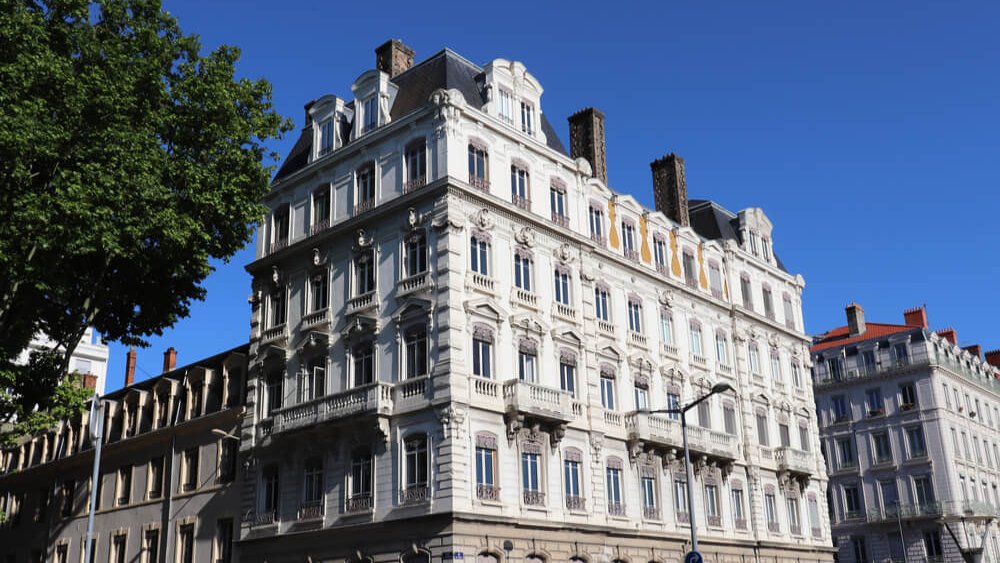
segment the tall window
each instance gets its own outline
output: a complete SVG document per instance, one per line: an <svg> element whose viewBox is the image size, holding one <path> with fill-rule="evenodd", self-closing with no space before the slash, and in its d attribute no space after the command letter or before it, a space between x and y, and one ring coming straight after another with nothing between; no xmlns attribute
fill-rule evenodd
<svg viewBox="0 0 1000 563"><path fill-rule="evenodd" d="M195 540L194 533L194 524L187 524L181 526L178 532L177 539L177 551L178 563L194 563Z"/></svg>
<svg viewBox="0 0 1000 563"><path fill-rule="evenodd" d="M676 391L671 391L667 393L667 408L671 410L680 410L680 394ZM672 412L668 413L668 417L673 420L680 420L680 413Z"/></svg>
<svg viewBox="0 0 1000 563"><path fill-rule="evenodd" d="M923 542L925 553L928 558L943 558L943 549L940 531L936 530L923 532Z"/></svg>
<svg viewBox="0 0 1000 563"><path fill-rule="evenodd" d="M642 306L640 301L630 298L628 301L628 316L629 330L636 333L642 333Z"/></svg>
<svg viewBox="0 0 1000 563"><path fill-rule="evenodd" d="M260 496L259 503L261 514L265 515L265 520L269 518L272 521L277 521L277 513L279 506L280 499L279 492L279 475L277 467L273 466L264 469L261 478Z"/></svg>
<svg viewBox="0 0 1000 563"><path fill-rule="evenodd" d="M731 500L734 520L737 528L745 528L746 524L745 518L744 497L743 489L731 489Z"/></svg>
<svg viewBox="0 0 1000 563"><path fill-rule="evenodd" d="M320 154L323 155L332 151L335 147L334 138L334 119L329 119L324 121L323 121L320 127Z"/></svg>
<svg viewBox="0 0 1000 563"><path fill-rule="evenodd" d="M697 287L697 280L695 260L694 255L689 251L684 251L682 254L682 260L685 282L689 287Z"/></svg>
<svg viewBox="0 0 1000 563"><path fill-rule="evenodd" d="M730 435L736 435L737 431L736 416L735 407L731 404L726 404L723 406L724 424L725 432Z"/></svg>
<svg viewBox="0 0 1000 563"><path fill-rule="evenodd" d="M772 352L770 357L771 369L771 375L775 382L780 383L782 382L782 377L780 359L777 353Z"/></svg>
<svg viewBox="0 0 1000 563"><path fill-rule="evenodd" d="M718 490L718 486L714 484L705 484L704 487L706 516L710 525L721 525L721 521Z"/></svg>
<svg viewBox="0 0 1000 563"><path fill-rule="evenodd" d="M512 202L519 207L526 209L529 207L529 175L526 169L511 165L511 192Z"/></svg>
<svg viewBox="0 0 1000 563"><path fill-rule="evenodd" d="M766 286L762 288L762 293L764 309L765 316L770 319L774 319L775 314L774 311L772 295L771 289Z"/></svg>
<svg viewBox="0 0 1000 563"><path fill-rule="evenodd" d="M496 485L497 463L496 441L493 436L477 436L476 459L476 472L477 494L479 498L498 501L498 490Z"/></svg>
<svg viewBox="0 0 1000 563"><path fill-rule="evenodd" d="M900 408L906 410L914 408L917 403L917 398L914 384L910 382L899 384L899 392ZM988 408L985 411L988 417L990 412ZM977 407L977 413L979 410Z"/></svg>
<svg viewBox="0 0 1000 563"><path fill-rule="evenodd" d="M625 257L635 260L638 260L639 256L636 245L635 227L633 223L622 220L621 224L621 228L623 249Z"/></svg>
<svg viewBox="0 0 1000 563"><path fill-rule="evenodd" d="M270 314L268 318L268 328L273 328L285 324L286 320L286 300L287 298L285 288L282 287L275 290L269 295L269 310Z"/></svg>
<svg viewBox="0 0 1000 563"><path fill-rule="evenodd" d="M725 334L720 332L716 334L716 360L720 365L729 366L728 348Z"/></svg>
<svg viewBox="0 0 1000 563"><path fill-rule="evenodd" d="M621 515L624 513L622 484L622 468L620 464L609 461L606 470L608 512L613 515Z"/></svg>
<svg viewBox="0 0 1000 563"><path fill-rule="evenodd" d="M674 482L674 511L686 521L689 512L688 507L687 488L687 484L685 480L676 479Z"/></svg>
<svg viewBox="0 0 1000 563"><path fill-rule="evenodd" d="M428 348L427 331L425 326L420 326L409 329L404 336L405 341L406 359L406 378L412 378L422 376L428 374Z"/></svg>
<svg viewBox="0 0 1000 563"><path fill-rule="evenodd" d="M751 342L748 347L748 353L749 367L752 374L758 375L761 373L760 366L759 351L756 343Z"/></svg>
<svg viewBox="0 0 1000 563"><path fill-rule="evenodd" d="M500 118L504 121L510 124L513 124L513 96L508 90L502 89L498 89L499 96L498 97L498 107Z"/></svg>
<svg viewBox="0 0 1000 563"><path fill-rule="evenodd" d="M665 240L662 237L654 236L653 245L653 251L654 263L658 271L665 274L667 267L667 248Z"/></svg>
<svg viewBox="0 0 1000 563"><path fill-rule="evenodd" d="M912 458L923 457L927 455L926 444L922 427L918 426L914 426L906 428L906 433L910 456Z"/></svg>
<svg viewBox="0 0 1000 563"><path fill-rule="evenodd" d="M199 464L199 449L196 447L187 449L183 452L182 465L183 472L182 491L187 492L195 490L198 486Z"/></svg>
<svg viewBox="0 0 1000 563"><path fill-rule="evenodd" d="M648 409L648 390L646 385L642 384L637 381L634 385L633 389L634 391L634 402L636 410Z"/></svg>
<svg viewBox="0 0 1000 563"><path fill-rule="evenodd" d="M518 376L520 380L533 383L537 381L537 351L536 346L533 342L527 341L523 341L519 346L518 355Z"/></svg>
<svg viewBox="0 0 1000 563"><path fill-rule="evenodd" d="M744 307L749 310L753 310L753 297L750 279L746 275L742 275L740 281L742 302Z"/></svg>
<svg viewBox="0 0 1000 563"><path fill-rule="evenodd" d="M723 292L723 286L721 272L717 263L710 263L708 268L709 272L709 284L712 295L718 299L722 299L724 295Z"/></svg>
<svg viewBox="0 0 1000 563"><path fill-rule="evenodd" d="M769 446L768 433L768 422L766 413L762 411L758 411L756 415L756 421L758 436L758 441L761 446Z"/></svg>
<svg viewBox="0 0 1000 563"><path fill-rule="evenodd" d="M158 499L162 496L162 492L164 473L164 461L163 457L157 457L150 460L148 469L147 496L148 499Z"/></svg>
<svg viewBox="0 0 1000 563"><path fill-rule="evenodd" d="M872 433L872 439L873 451L875 463L883 463L892 461L892 454L889 436L887 432L886 431Z"/></svg>
<svg viewBox="0 0 1000 563"><path fill-rule="evenodd" d="M576 369L575 358L563 357L560 361L560 389L576 397L576 376Z"/></svg>
<svg viewBox="0 0 1000 563"><path fill-rule="evenodd" d="M491 335L481 334L473 338L472 346L473 356L473 371L474 375L488 379L492 377L492 339Z"/></svg>
<svg viewBox="0 0 1000 563"><path fill-rule="evenodd" d="M133 469L131 465L125 465L118 469L117 492L117 506L123 506L129 504L131 498L132 478Z"/></svg>
<svg viewBox="0 0 1000 563"><path fill-rule="evenodd" d="M698 322L692 321L689 325L689 330L691 353L702 358L704 355L701 326Z"/></svg>
<svg viewBox="0 0 1000 563"><path fill-rule="evenodd" d="M869 416L874 416L884 414L884 404L880 388L872 388L867 390L866 391L866 403L869 410Z"/></svg>
<svg viewBox="0 0 1000 563"><path fill-rule="evenodd" d="M290 235L290 211L288 206L284 205L275 212L272 219L273 223L273 243L277 246L282 246L288 242Z"/></svg>
<svg viewBox="0 0 1000 563"><path fill-rule="evenodd" d="M779 428L779 438L781 446L786 448L790 447L790 429L788 424L786 423L779 422L778 426Z"/></svg>
<svg viewBox="0 0 1000 563"><path fill-rule="evenodd" d="M329 281L327 272L323 271L315 275L310 278L310 308L312 312L322 311L328 307L329 287Z"/></svg>
<svg viewBox="0 0 1000 563"><path fill-rule="evenodd" d="M406 277L410 277L415 276L426 272L428 268L427 247L425 234L421 231L417 231L406 237L404 250L405 254Z"/></svg>
<svg viewBox="0 0 1000 563"><path fill-rule="evenodd" d="M704 428L711 428L711 410L709 401L705 400L698 404L697 408L698 416L698 425Z"/></svg>
<svg viewBox="0 0 1000 563"><path fill-rule="evenodd" d="M368 340L355 346L352 350L354 385L359 386L370 384L374 382L375 366L374 344Z"/></svg>
<svg viewBox="0 0 1000 563"><path fill-rule="evenodd" d="M534 122L534 108L532 104L522 101L520 105L521 109L521 130L525 133L532 135L535 129Z"/></svg>
<svg viewBox="0 0 1000 563"><path fill-rule="evenodd" d="M313 224L314 228L325 228L328 224L330 216L330 193L328 185L313 192Z"/></svg>
<svg viewBox="0 0 1000 563"><path fill-rule="evenodd" d="M489 190L488 169L488 154L485 148L470 144L468 148L469 183L473 186L485 190Z"/></svg>
<svg viewBox="0 0 1000 563"><path fill-rule="evenodd" d="M233 520L230 518L217 520L216 529L214 551L215 549L215 563L229 563L232 559L233 525Z"/></svg>
<svg viewBox="0 0 1000 563"><path fill-rule="evenodd" d="M354 259L355 287L355 295L360 296L376 290L376 267L373 250L366 250L357 254Z"/></svg>
<svg viewBox="0 0 1000 563"><path fill-rule="evenodd" d="M159 558L160 538L159 529L150 529L145 531L143 539L144 557L143 563L159 563ZM65 563L65 561L56 563Z"/></svg>
<svg viewBox="0 0 1000 563"><path fill-rule="evenodd" d="M801 366L796 360L792 360L790 364L790 368L791 372L793 385L797 388L801 388L802 386Z"/></svg>
<svg viewBox="0 0 1000 563"><path fill-rule="evenodd" d="M323 396L325 393L325 378L326 366L325 368L326 356L311 359L306 364L302 374L301 397L301 401L310 401Z"/></svg>
<svg viewBox="0 0 1000 563"><path fill-rule="evenodd" d="M521 456L522 484L525 504L533 504L531 505L543 504L543 499L541 495L540 478L540 453L534 449L527 451L522 451Z"/></svg>
<svg viewBox="0 0 1000 563"><path fill-rule="evenodd" d="M554 296L557 303L568 306L571 305L569 272L565 269L556 268L554 271Z"/></svg>
<svg viewBox="0 0 1000 563"><path fill-rule="evenodd" d="M219 446L218 473L218 478L220 482L229 482L233 481L236 475L238 448L238 442L230 438L223 438L220 442Z"/></svg>
<svg viewBox="0 0 1000 563"><path fill-rule="evenodd" d="M426 145L424 139L420 139L407 146L405 155L406 173L406 181L404 185L404 191L410 191L419 188L426 184L427 177L426 156Z"/></svg>
<svg viewBox="0 0 1000 563"><path fill-rule="evenodd" d="M581 505L582 496L581 491L581 458L578 456L571 456L568 452L563 464L564 474L564 482L565 494L567 501L567 507L573 509L584 509Z"/></svg>
<svg viewBox="0 0 1000 563"><path fill-rule="evenodd" d="M834 418L834 422L842 422L848 420L849 416L846 400L846 398L842 395L831 396L832 413Z"/></svg>
<svg viewBox="0 0 1000 563"><path fill-rule="evenodd" d="M474 236L471 238L470 259L470 269L474 272L486 276L490 275L488 262L489 250L489 242L485 239Z"/></svg>
<svg viewBox="0 0 1000 563"><path fill-rule="evenodd" d="M74 480L67 480L62 483L61 488L62 505L61 512L61 516L65 518L72 516L74 511L75 491L76 484Z"/></svg>
<svg viewBox="0 0 1000 563"><path fill-rule="evenodd" d="M375 94L363 101L364 132L368 132L379 126L379 117L378 94Z"/></svg>
<svg viewBox="0 0 1000 563"><path fill-rule="evenodd" d="M279 372L273 372L265 375L265 384L263 389L264 395L262 403L262 418L270 417L273 412L282 407L282 390L283 374Z"/></svg>
<svg viewBox="0 0 1000 563"><path fill-rule="evenodd" d="M777 531L778 524L776 504L776 499L774 493L766 493L764 497L765 499L765 514L768 527L773 531Z"/></svg>
<svg viewBox="0 0 1000 563"><path fill-rule="evenodd" d="M589 220L589 227L591 239L601 244L604 244L604 232L603 228L604 222L604 213L602 208L591 205L589 208L588 216Z"/></svg>
<svg viewBox="0 0 1000 563"><path fill-rule="evenodd" d="M417 489L427 490L429 482L428 476L429 468L428 443L426 434L420 434L406 439L404 444L405 452L405 488L410 491Z"/></svg>
<svg viewBox="0 0 1000 563"><path fill-rule="evenodd" d="M603 287L595 287L595 314L598 320L607 321L609 320L609 297L608 290Z"/></svg>
<svg viewBox="0 0 1000 563"><path fill-rule="evenodd" d="M674 346L673 326L672 315L667 312L662 313L660 318L661 322L661 337L665 346Z"/></svg>
<svg viewBox="0 0 1000 563"><path fill-rule="evenodd" d="M787 498L786 500L789 524L792 533L795 534L799 533L801 529L801 518L799 508L799 498Z"/></svg>
<svg viewBox="0 0 1000 563"><path fill-rule="evenodd" d="M553 183L550 188L550 208L553 221L562 226L568 226L568 221L566 199L566 189L561 185Z"/></svg>
<svg viewBox="0 0 1000 563"><path fill-rule="evenodd" d="M372 509L373 474L374 464L370 449L360 449L353 452L351 462L351 471L348 486L349 491L347 511Z"/></svg>
<svg viewBox="0 0 1000 563"><path fill-rule="evenodd" d="M531 279L532 261L530 257L525 252L516 251L514 258L514 279L516 287L526 291L532 291L532 283Z"/></svg>
<svg viewBox="0 0 1000 563"><path fill-rule="evenodd" d="M374 165L368 165L356 171L356 212L362 212L368 210L374 207L376 194L375 177L375 170Z"/></svg>
<svg viewBox="0 0 1000 563"><path fill-rule="evenodd" d="M810 442L809 429L806 423L800 423L799 427L799 440L800 446L803 451L810 451Z"/></svg>
<svg viewBox="0 0 1000 563"><path fill-rule="evenodd" d="M640 479L640 487L641 491L644 515L646 518L659 519L659 514L657 496L656 478L653 473L643 474Z"/></svg>
<svg viewBox="0 0 1000 563"><path fill-rule="evenodd" d="M863 509L862 506L859 487L855 484L848 484L843 486L845 511L848 518L853 518L860 514Z"/></svg>
<svg viewBox="0 0 1000 563"><path fill-rule="evenodd" d="M916 501L919 506L927 506L934 502L935 500L932 483L928 475L923 475L919 476L915 476L913 479Z"/></svg>
<svg viewBox="0 0 1000 563"><path fill-rule="evenodd" d="M600 379L601 396L602 406L608 410L615 410L614 378L608 375L602 375Z"/></svg>
<svg viewBox="0 0 1000 563"><path fill-rule="evenodd" d="M782 299L784 319L786 327L794 329L795 325L794 309L791 297L789 295L785 294Z"/></svg>

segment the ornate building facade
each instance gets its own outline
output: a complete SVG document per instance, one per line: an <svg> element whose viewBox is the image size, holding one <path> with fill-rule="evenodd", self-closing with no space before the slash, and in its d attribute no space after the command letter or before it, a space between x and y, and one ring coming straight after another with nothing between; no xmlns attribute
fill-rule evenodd
<svg viewBox="0 0 1000 563"><path fill-rule="evenodd" d="M903 324L868 323L859 304L847 306L847 324L818 336L812 349L814 383L823 449L826 454L832 524L841 562L878 561L962 561L962 552L982 548L985 561L1000 561L996 520L1000 515L1000 357L1000 350L983 354L979 346L958 347L955 329L931 331L924 307L906 310Z"/></svg>
<svg viewBox="0 0 1000 563"><path fill-rule="evenodd" d="M672 154L651 163L656 211L608 187L603 113L589 108L570 117L570 150L565 149L541 107L542 85L521 63L496 59L481 67L446 49L415 65L413 51L396 40L376 49L376 66L353 81L350 98L327 95L308 103L301 136L275 178L254 261L248 404L240 442L243 457L254 461L243 477L240 555L246 562L478 560L672 562L684 557L693 513L708 561L832 561L827 515L826 472L819 450L808 349L801 318L802 277L787 272L772 248L772 224L760 208L732 213L712 201L688 200L683 160ZM689 414L695 497L688 500L678 419L639 411L684 405L723 381L736 392L714 396Z"/></svg>

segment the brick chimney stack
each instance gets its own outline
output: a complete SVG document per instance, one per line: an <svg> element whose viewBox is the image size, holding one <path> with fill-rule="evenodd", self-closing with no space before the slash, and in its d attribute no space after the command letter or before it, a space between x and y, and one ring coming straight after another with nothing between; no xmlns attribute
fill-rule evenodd
<svg viewBox="0 0 1000 563"><path fill-rule="evenodd" d="M957 331L953 328L948 328L936 331L938 335L947 340L953 345L957 345Z"/></svg>
<svg viewBox="0 0 1000 563"><path fill-rule="evenodd" d="M656 209L673 221L683 226L690 226L684 159L674 153L670 153L650 163L653 177L653 188L655 205Z"/></svg>
<svg viewBox="0 0 1000 563"><path fill-rule="evenodd" d="M982 359L982 350L981 345L977 344L973 344L975 345L971 345L963 347L963 350L965 350L979 359Z"/></svg>
<svg viewBox="0 0 1000 563"><path fill-rule="evenodd" d="M1000 368L1000 349L985 352L985 359L987 363L995 367Z"/></svg>
<svg viewBox="0 0 1000 563"><path fill-rule="evenodd" d="M866 326L863 309L858 303L851 303L845 308L846 312L849 331L850 336L857 336L866 333Z"/></svg>
<svg viewBox="0 0 1000 563"><path fill-rule="evenodd" d="M376 68L380 71L388 73L391 77L395 77L413 66L415 52L409 47L399 40L395 39L391 39L375 49L376 59Z"/></svg>
<svg viewBox="0 0 1000 563"><path fill-rule="evenodd" d="M137 358L137 354L134 347L131 347L127 354L125 380L125 387L130 386L134 384L135 372Z"/></svg>
<svg viewBox="0 0 1000 563"><path fill-rule="evenodd" d="M911 326L919 326L926 329L929 328L928 319L925 305L920 305L922 306L904 310L904 324Z"/></svg>
<svg viewBox="0 0 1000 563"><path fill-rule="evenodd" d="M570 137L570 152L573 159L583 157L590 163L593 175L607 185L608 181L605 130L605 116L600 110L591 107L579 111L568 118Z"/></svg>
<svg viewBox="0 0 1000 563"><path fill-rule="evenodd" d="M177 353L176 349L170 346L164 353L163 369L163 373L166 373L175 369L176 365Z"/></svg>

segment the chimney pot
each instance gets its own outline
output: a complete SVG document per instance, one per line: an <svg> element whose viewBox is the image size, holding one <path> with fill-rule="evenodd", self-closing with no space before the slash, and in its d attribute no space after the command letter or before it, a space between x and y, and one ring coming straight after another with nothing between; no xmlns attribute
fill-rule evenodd
<svg viewBox="0 0 1000 563"><path fill-rule="evenodd" d="M684 159L674 153L670 153L650 163L653 177L654 200L656 209L681 226L690 226Z"/></svg>
<svg viewBox="0 0 1000 563"><path fill-rule="evenodd" d="M937 334L948 341L953 345L957 345L957 331L953 328L948 328L936 331Z"/></svg>
<svg viewBox="0 0 1000 563"><path fill-rule="evenodd" d="M856 303L851 303L845 308L850 336L857 336L866 333L866 326L863 307Z"/></svg>
<svg viewBox="0 0 1000 563"><path fill-rule="evenodd" d="M918 326L926 329L929 327L925 304L920 306L912 308L904 311L904 324L911 326Z"/></svg>
<svg viewBox="0 0 1000 563"><path fill-rule="evenodd" d="M593 177L600 179L606 186L608 181L605 130L605 116L600 110L590 107L579 111L568 118L570 137L570 152L573 159L583 157L588 161L592 169Z"/></svg>
<svg viewBox="0 0 1000 563"><path fill-rule="evenodd" d="M125 387L130 386L134 384L135 370L136 366L137 354L134 347L131 347L127 355L125 379Z"/></svg>
<svg viewBox="0 0 1000 563"><path fill-rule="evenodd" d="M391 39L375 49L376 57L376 68L380 71L388 73L390 77L394 77L412 67L414 60L415 52L401 41L396 39Z"/></svg>
<svg viewBox="0 0 1000 563"><path fill-rule="evenodd" d="M170 347L164 352L163 373L166 373L175 369L176 365L177 352L175 348Z"/></svg>

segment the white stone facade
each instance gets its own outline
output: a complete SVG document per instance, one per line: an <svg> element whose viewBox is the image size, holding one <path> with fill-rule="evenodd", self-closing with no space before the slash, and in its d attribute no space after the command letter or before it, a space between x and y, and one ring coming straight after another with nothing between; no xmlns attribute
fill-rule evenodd
<svg viewBox="0 0 1000 563"><path fill-rule="evenodd" d="M258 239L257 259L248 268L254 277L250 385L242 448L257 461L244 497L243 558L279 562L306 554L317 560L464 557L674 561L683 557L690 525L676 481L685 481L678 421L634 411L693 400L721 381L737 390L708 400L705 409L688 413L696 482L694 504L703 552L718 561L735 561L752 554L763 560L830 561L825 473L819 447L800 299L804 281L782 269L771 248L771 224L759 208L733 214L707 201L699 211L723 218L737 236L708 238L612 190L595 176L587 160L567 157L541 113L541 85L520 64L498 59L481 69L446 50L395 77L365 73L352 88L357 99L321 98L325 119L312 118L303 132L302 164L280 174L266 202L272 211ZM470 80L435 89L401 115L396 109L435 64ZM376 127L358 127L354 113L360 107L381 107ZM324 134L354 120L323 152Z"/></svg>

